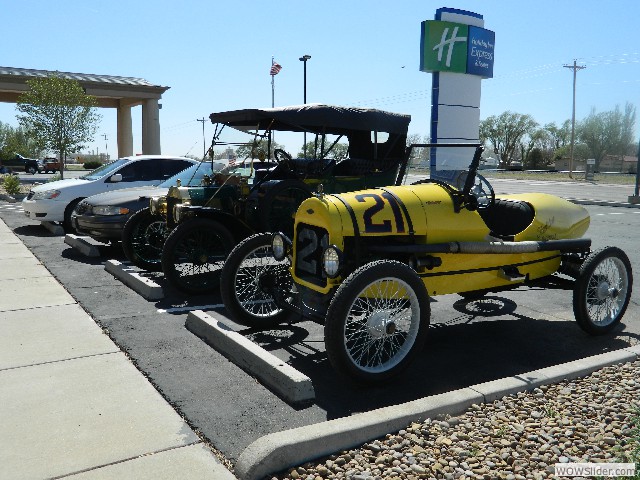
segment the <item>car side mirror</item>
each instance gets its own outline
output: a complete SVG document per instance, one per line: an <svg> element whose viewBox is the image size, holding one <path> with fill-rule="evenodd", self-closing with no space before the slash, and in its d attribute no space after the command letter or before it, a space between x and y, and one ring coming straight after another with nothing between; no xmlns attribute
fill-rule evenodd
<svg viewBox="0 0 640 480"><path fill-rule="evenodd" d="M112 183L116 183L121 182L123 178L122 175L123 174L117 173L111 176L109 180Z"/></svg>

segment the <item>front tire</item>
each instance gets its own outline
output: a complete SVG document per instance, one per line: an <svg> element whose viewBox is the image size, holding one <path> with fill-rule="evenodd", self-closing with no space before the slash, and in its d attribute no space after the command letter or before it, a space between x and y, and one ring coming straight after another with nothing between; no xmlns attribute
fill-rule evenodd
<svg viewBox="0 0 640 480"><path fill-rule="evenodd" d="M347 277L335 293L327 312L324 332L326 349L330 362L337 371L363 383L378 383L386 380L404 370L421 350L426 338L430 317L429 297L422 281L411 268L400 262L383 260L364 265Z"/></svg>
<svg viewBox="0 0 640 480"><path fill-rule="evenodd" d="M271 250L271 233L262 233L251 236L244 240L233 249L222 268L220 288L222 299L233 320L240 324L255 328L266 328L275 326L285 321L288 316L289 312L279 308L268 288L291 288L293 283L288 269L289 263L285 260L279 262L274 259Z"/></svg>
<svg viewBox="0 0 640 480"><path fill-rule="evenodd" d="M83 198L79 198L70 202L65 209L64 213L63 228L66 233L76 233L76 229L73 225L71 217L73 212L75 208Z"/></svg>
<svg viewBox="0 0 640 480"><path fill-rule="evenodd" d="M574 285L573 296L573 306L575 318L580 328L592 335L602 335L611 331L621 320L626 310L631 296L633 279L631 265L627 255L620 249L616 247L605 247L591 253L583 263Z"/></svg>
<svg viewBox="0 0 640 480"><path fill-rule="evenodd" d="M135 265L147 271L161 271L161 261L162 249L168 234L167 230L166 221L164 217L151 214L149 207L140 210L131 216L125 224L122 234L122 247L127 258Z"/></svg>
<svg viewBox="0 0 640 480"><path fill-rule="evenodd" d="M234 238L227 228L218 221L204 218L194 218L179 224L168 236L164 245L161 258L162 269L167 280L178 289L189 294L200 294L212 292L219 286L221 269L224 262L234 245Z"/></svg>

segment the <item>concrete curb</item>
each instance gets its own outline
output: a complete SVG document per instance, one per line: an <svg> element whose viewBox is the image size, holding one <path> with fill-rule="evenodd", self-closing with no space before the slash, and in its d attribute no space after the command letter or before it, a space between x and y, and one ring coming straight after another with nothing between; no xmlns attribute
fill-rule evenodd
<svg viewBox="0 0 640 480"><path fill-rule="evenodd" d="M82 255L89 257L98 257L101 255L100 251L100 247L106 246L104 243L98 242L90 237L83 236L79 236L72 234L65 235L64 243L79 251Z"/></svg>
<svg viewBox="0 0 640 480"><path fill-rule="evenodd" d="M149 279L142 276L133 269L130 265L114 260L108 260L105 264L105 270L113 275L142 296L148 300L159 300L164 298L164 292L161 286Z"/></svg>
<svg viewBox="0 0 640 480"><path fill-rule="evenodd" d="M640 204L634 203L623 202L609 201L605 201L589 199L582 199L566 198L566 200L576 204L586 205L605 206L612 207L635 208L640 208Z"/></svg>
<svg viewBox="0 0 640 480"><path fill-rule="evenodd" d="M509 394L530 390L541 385L556 383L564 379L575 379L607 366L633 361L640 359L640 344L570 362L533 371L405 403L321 423L266 435L256 440L244 450L237 461L235 473L242 480L257 480L271 474L341 450L352 448L404 428L413 422L443 414L455 415L461 413L473 404L488 403Z"/></svg>
<svg viewBox="0 0 640 480"><path fill-rule="evenodd" d="M307 403L315 399L315 392L311 380L300 372L238 333L232 330L220 320L200 310L189 312L185 325L188 330L204 340L244 370L257 377L260 381L286 401L295 405ZM213 316L217 316L212 311Z"/></svg>

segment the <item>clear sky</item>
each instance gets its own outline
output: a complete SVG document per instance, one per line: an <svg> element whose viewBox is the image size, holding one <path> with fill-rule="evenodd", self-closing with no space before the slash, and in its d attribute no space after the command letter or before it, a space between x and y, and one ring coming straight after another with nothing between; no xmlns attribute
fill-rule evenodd
<svg viewBox="0 0 640 480"><path fill-rule="evenodd" d="M530 115L542 125L551 122L561 123L572 116L572 71L562 66L576 60L587 68L578 72L576 119L585 118L593 107L601 112L629 102L640 108L640 44L638 40L640 4L637 0L523 0L456 0L437 3L417 0L325 0L317 2L299 0L241 1L199 0L59 0L0 0L3 23L0 66L145 78L155 85L170 86L160 103L162 153L201 155L203 150L202 124L196 120L216 111L271 106L271 78L269 74L272 55L283 68L275 78L275 105L303 104L303 64L298 58L305 54L312 55L307 64L307 101L376 108L412 115L410 133L429 134L431 74L419 72L420 22L434 17L437 7L452 7L482 14L487 28L496 32L494 78L482 81L481 119L509 110ZM117 154L115 109L100 109L103 119L91 149ZM0 103L0 121L17 126L15 105ZM141 151L140 106L133 109L134 151ZM204 133L209 144L213 128L207 122ZM295 155L301 145L286 145Z"/></svg>

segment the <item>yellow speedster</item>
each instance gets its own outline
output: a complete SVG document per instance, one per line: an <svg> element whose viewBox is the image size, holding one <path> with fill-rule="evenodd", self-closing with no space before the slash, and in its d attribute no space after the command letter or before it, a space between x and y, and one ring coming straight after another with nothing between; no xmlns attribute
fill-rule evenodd
<svg viewBox="0 0 640 480"><path fill-rule="evenodd" d="M574 313L579 326L592 335L607 333L621 320L629 301L632 287L631 265L625 253L614 246L591 252L591 241L582 237L591 222L587 210L556 196L538 193L496 197L488 181L476 173L482 149L477 146L469 170L450 183L435 180L329 195L319 193L303 202L296 213L293 240L281 233L254 235L238 245L229 256L222 271L221 292L225 305L235 321L253 327L269 327L286 320L290 310L324 322L326 351L334 368L362 382L383 381L405 368L424 343L430 319L429 296L457 293L468 298L526 285L572 288Z"/></svg>

